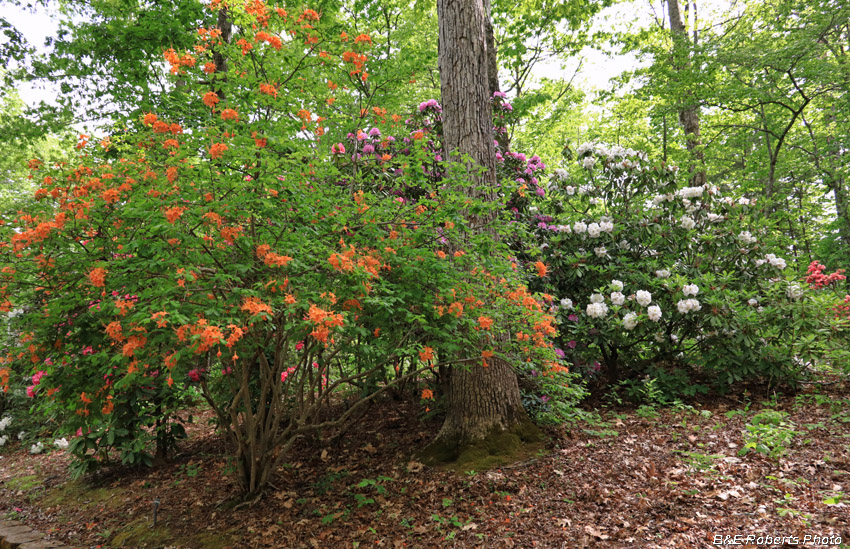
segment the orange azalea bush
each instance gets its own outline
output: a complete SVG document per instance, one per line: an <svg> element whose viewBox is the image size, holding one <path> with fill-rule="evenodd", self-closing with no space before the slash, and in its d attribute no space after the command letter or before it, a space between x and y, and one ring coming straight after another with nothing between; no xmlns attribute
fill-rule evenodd
<svg viewBox="0 0 850 549"><path fill-rule="evenodd" d="M543 364L551 373L559 370L551 346L555 320L546 313L553 298L529 294L506 249L474 231L466 222L467 211L504 211L504 205L467 198L464 181L449 176L432 183L422 178L424 157L413 152L392 168L395 179L421 189L416 199L372 191L376 171L339 171L337 145L322 140L327 128L345 135L353 118L332 109L326 94L336 92L340 104L355 104L354 89L330 88L326 82L367 79L369 39L330 39L315 11L292 14L252 1L233 13L244 31L227 45L215 29L201 29L194 52L164 52L172 71L186 82L186 94L209 114L202 124L185 128L166 113L148 113L136 121L137 132L81 145L74 164L32 163L32 177L40 183L32 210L3 216L0 307L14 314L14 337L3 360L3 371L38 373L30 392L38 404L62 420L64 434L78 434L71 446L81 473L117 449L126 463L148 462L147 443L153 437L165 447L180 433L173 421L188 387L193 387L209 402L232 443L241 486L247 494L259 494L291 444L303 433L344 422L358 404L335 417L326 413L336 393L358 387L362 402L441 363L486 367L495 342L516 361Z"/></svg>

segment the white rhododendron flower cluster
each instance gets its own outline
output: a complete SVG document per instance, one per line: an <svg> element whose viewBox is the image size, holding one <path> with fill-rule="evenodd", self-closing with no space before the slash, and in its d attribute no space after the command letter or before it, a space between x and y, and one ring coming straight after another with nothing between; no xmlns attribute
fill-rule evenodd
<svg viewBox="0 0 850 549"><path fill-rule="evenodd" d="M680 220L680 224L684 229L689 230L693 229L696 225L696 224L693 218L685 214Z"/></svg>
<svg viewBox="0 0 850 549"><path fill-rule="evenodd" d="M688 199L702 196L705 190L703 186L697 186L695 187L686 187L678 191L677 194L682 198Z"/></svg>
<svg viewBox="0 0 850 549"><path fill-rule="evenodd" d="M745 245L751 245L757 242L757 239L748 231L744 231L739 234L738 239Z"/></svg>
<svg viewBox="0 0 850 549"><path fill-rule="evenodd" d="M597 303L591 303L587 305L586 312L587 315L592 318L601 318L605 317L608 311L607 305L603 302L599 302Z"/></svg>
<svg viewBox="0 0 850 549"><path fill-rule="evenodd" d="M647 314L650 320L657 322L662 318L662 312L659 306L653 305L647 308Z"/></svg>
<svg viewBox="0 0 850 549"><path fill-rule="evenodd" d="M671 274L669 270L665 269L660 269L662 270L656 270L655 273L658 278L669 278Z"/></svg>
<svg viewBox="0 0 850 549"><path fill-rule="evenodd" d="M633 312L629 312L624 316L623 321L623 325L626 330L633 330L638 324L638 317L637 313Z"/></svg>
<svg viewBox="0 0 850 549"><path fill-rule="evenodd" d="M32 445L31 444L30 451L29 449L30 454L39 454L44 450L44 446L42 442L38 442Z"/></svg>
<svg viewBox="0 0 850 549"><path fill-rule="evenodd" d="M69 446L69 442L66 438L62 437L64 438L54 440L54 446L59 449L62 450L66 450Z"/></svg>
<svg viewBox="0 0 850 549"><path fill-rule="evenodd" d="M698 311L701 309L701 305L699 301L695 299L692 298L684 300L680 300L677 304L677 308L680 313L686 314L692 311Z"/></svg>
<svg viewBox="0 0 850 549"><path fill-rule="evenodd" d="M616 291L611 293L610 297L611 301L614 305L620 306L624 304L625 300L625 295L618 291Z"/></svg>
<svg viewBox="0 0 850 549"><path fill-rule="evenodd" d="M786 290L786 294L788 298L794 300L798 300L802 298L804 294L803 288L799 284L795 283L790 283Z"/></svg>
<svg viewBox="0 0 850 549"><path fill-rule="evenodd" d="M765 256L765 260L775 267L781 270L785 269L787 265L785 260L776 256L775 254L768 254Z"/></svg>
<svg viewBox="0 0 850 549"><path fill-rule="evenodd" d="M683 287L682 291L685 296L696 296L699 292L699 287L695 284L690 284Z"/></svg>
<svg viewBox="0 0 850 549"><path fill-rule="evenodd" d="M651 303L652 299L650 292L643 290L638 290L636 293L635 298L638 303L639 304L644 307L648 306Z"/></svg>

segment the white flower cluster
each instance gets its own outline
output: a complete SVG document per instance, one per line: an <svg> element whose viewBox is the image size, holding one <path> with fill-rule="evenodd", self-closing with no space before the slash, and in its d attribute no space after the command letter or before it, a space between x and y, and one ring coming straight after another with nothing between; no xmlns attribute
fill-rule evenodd
<svg viewBox="0 0 850 549"><path fill-rule="evenodd" d="M607 250L605 246L601 246L599 247L595 247L594 249L594 253L595 253L597 257L602 258L602 259L610 257L607 252Z"/></svg>
<svg viewBox="0 0 850 549"><path fill-rule="evenodd" d="M689 285L685 285L682 290L683 294L686 296L696 296L699 292L699 287L695 284L691 284Z"/></svg>
<svg viewBox="0 0 850 549"><path fill-rule="evenodd" d="M653 305L647 308L647 314L650 320L657 322L662 318L662 312L659 306Z"/></svg>
<svg viewBox="0 0 850 549"><path fill-rule="evenodd" d="M553 174L554 178L560 181L567 181L569 178L569 174L565 169L561 168L556 168L553 172Z"/></svg>
<svg viewBox="0 0 850 549"><path fill-rule="evenodd" d="M588 170L593 168L596 162L596 158L591 156L590 156L583 158L583 167Z"/></svg>
<svg viewBox="0 0 850 549"><path fill-rule="evenodd" d="M656 270L655 273L658 278L669 278L671 274L669 270L665 269L660 269L662 270Z"/></svg>
<svg viewBox="0 0 850 549"><path fill-rule="evenodd" d="M578 156L581 156L594 149L594 143L590 142L585 142L578 146L577 151Z"/></svg>
<svg viewBox="0 0 850 549"><path fill-rule="evenodd" d="M748 231L744 231L739 234L738 238L742 243L746 245L750 245L756 243L757 239Z"/></svg>
<svg viewBox="0 0 850 549"><path fill-rule="evenodd" d="M588 224L582 221L576 221L572 227L572 231L576 234L582 234L586 232L592 238L598 238L603 233L612 233L614 229L613 223L608 218L604 218L597 222L592 222Z"/></svg>
<svg viewBox="0 0 850 549"><path fill-rule="evenodd" d="M750 298L748 301L748 305L753 306L753 307L758 305L758 300L754 298Z"/></svg>
<svg viewBox="0 0 850 549"><path fill-rule="evenodd" d="M611 301L614 305L621 306L625 301L625 295L618 291L613 291L610 296Z"/></svg>
<svg viewBox="0 0 850 549"><path fill-rule="evenodd" d="M677 193L680 197L685 199L698 197L702 196L705 190L703 186L698 186L694 187L687 187L680 189Z"/></svg>
<svg viewBox="0 0 850 549"><path fill-rule="evenodd" d="M656 206L664 202L674 201L675 195L672 193L661 195L656 195L652 200L652 204Z"/></svg>
<svg viewBox="0 0 850 549"><path fill-rule="evenodd" d="M69 442L66 438L62 437L64 438L54 440L54 446L61 450L66 450L69 446Z"/></svg>
<svg viewBox="0 0 850 549"><path fill-rule="evenodd" d="M629 312L624 316L623 321L624 328L627 330L633 330L637 326L638 322L638 315L634 312Z"/></svg>
<svg viewBox="0 0 850 549"><path fill-rule="evenodd" d="M11 416L7 416L1 419L0 422L0 431L3 431L11 424L12 420Z"/></svg>
<svg viewBox="0 0 850 549"><path fill-rule="evenodd" d="M686 215L684 216L683 216L680 222L681 226L685 229L690 230L694 228L696 224L694 220L694 219L687 215Z"/></svg>
<svg viewBox="0 0 850 549"><path fill-rule="evenodd" d="M30 454L39 454L44 450L44 446L42 442L38 442L32 445L31 444L30 451L29 449Z"/></svg>
<svg viewBox="0 0 850 549"><path fill-rule="evenodd" d="M616 279L611 281L610 286L612 290L619 292L623 290L624 288L624 283L621 281Z"/></svg>
<svg viewBox="0 0 850 549"><path fill-rule="evenodd" d="M561 307L566 309L570 309L573 307L573 303L571 299L567 298L562 298L560 301L560 305Z"/></svg>
<svg viewBox="0 0 850 549"><path fill-rule="evenodd" d="M570 196L574 195L576 191L576 188L573 186L569 186L565 187L565 192Z"/></svg>
<svg viewBox="0 0 850 549"><path fill-rule="evenodd" d="M636 300L641 306L645 307L649 305L652 300L650 292L643 290L638 290L636 293Z"/></svg>
<svg viewBox="0 0 850 549"><path fill-rule="evenodd" d="M716 223L725 219L725 216L711 212L709 212L706 217L707 217L708 221L712 223Z"/></svg>
<svg viewBox="0 0 850 549"><path fill-rule="evenodd" d="M692 299L680 300L677 304L677 308L680 313L686 314L692 311L697 311L701 310L701 305L699 301L695 299L691 298Z"/></svg>
<svg viewBox="0 0 850 549"><path fill-rule="evenodd" d="M795 283L790 283L786 290L786 294L789 299L798 300L803 297L804 293L803 288L799 284Z"/></svg>
<svg viewBox="0 0 850 549"><path fill-rule="evenodd" d="M592 318L601 318L605 317L608 311L608 308L606 304L602 302L598 303L591 303L587 305L586 312L587 315Z"/></svg>
<svg viewBox="0 0 850 549"><path fill-rule="evenodd" d="M765 260L775 267L781 270L785 269L787 265L785 260L776 256L775 254L768 254L765 256Z"/></svg>

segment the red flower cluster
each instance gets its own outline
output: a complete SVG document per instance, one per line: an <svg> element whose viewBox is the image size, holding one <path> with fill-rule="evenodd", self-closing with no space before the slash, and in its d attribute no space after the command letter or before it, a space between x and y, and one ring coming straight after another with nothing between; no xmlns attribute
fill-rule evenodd
<svg viewBox="0 0 850 549"><path fill-rule="evenodd" d="M828 286L838 281L844 280L847 278L842 274L846 271L843 269L839 269L828 275L824 274L825 266L816 261L812 261L807 270L808 274L805 280L813 289L820 289L826 286Z"/></svg>

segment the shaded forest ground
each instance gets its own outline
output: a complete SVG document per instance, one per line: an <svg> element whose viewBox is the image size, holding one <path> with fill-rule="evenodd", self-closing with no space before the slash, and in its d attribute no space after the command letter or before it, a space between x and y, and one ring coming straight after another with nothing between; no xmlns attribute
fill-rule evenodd
<svg viewBox="0 0 850 549"><path fill-rule="evenodd" d="M28 455L25 448L7 449L0 463L0 518L15 518L75 547L290 547L294 548L357 547L711 547L715 536L757 535L810 536L841 535L845 548L850 542L850 388L846 381L832 380L793 396L744 395L739 397L713 398L676 407L600 408L596 419L553 431L547 448L527 461L497 470L454 473L424 466L411 455L431 440L439 426L438 418L423 419L419 404L379 403L332 445L320 440L303 442L278 474L266 497L252 508L233 508L234 482L222 440L208 423L212 415L199 409L181 451L172 462L150 470L108 470L84 481L68 481L66 454ZM753 452L740 456L748 426L760 418L780 418L774 411L787 413L783 424L763 429L760 441L779 457ZM153 501L159 499L157 527L152 527Z"/></svg>

